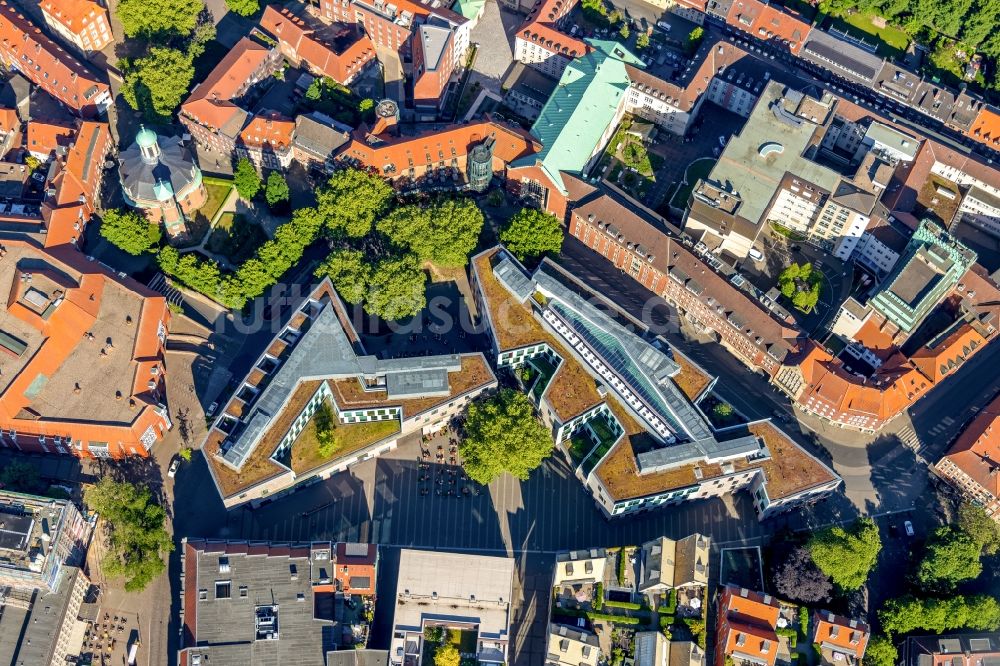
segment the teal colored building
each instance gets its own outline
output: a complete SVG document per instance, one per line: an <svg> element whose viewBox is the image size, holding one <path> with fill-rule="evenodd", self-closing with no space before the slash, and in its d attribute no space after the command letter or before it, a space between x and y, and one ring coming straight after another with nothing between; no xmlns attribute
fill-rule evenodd
<svg viewBox="0 0 1000 666"><path fill-rule="evenodd" d="M543 147L540 152L512 164L516 167L538 165L557 188L565 195L566 189L560 173L584 174L594 165L617 127L625 111L625 101L630 82L625 65L645 67L641 60L618 42L592 39L586 42L593 48L589 53L574 60L566 67L557 86L532 127L531 134L539 140Z"/></svg>
<svg viewBox="0 0 1000 666"><path fill-rule="evenodd" d="M937 224L925 219L914 233L906 247L902 256L877 293L872 297L870 304L903 332L910 333L916 329L927 315L958 283L962 277L977 260L977 254L955 239Z"/></svg>

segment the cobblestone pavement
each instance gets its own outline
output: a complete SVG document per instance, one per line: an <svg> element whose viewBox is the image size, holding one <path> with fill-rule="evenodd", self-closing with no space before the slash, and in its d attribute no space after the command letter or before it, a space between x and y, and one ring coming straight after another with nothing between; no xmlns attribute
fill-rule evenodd
<svg viewBox="0 0 1000 666"><path fill-rule="evenodd" d="M469 85L478 82L482 87L501 95L501 84L504 76L513 62L513 32L524 18L505 10L501 10L496 0L488 0L485 6L483 15L471 32L471 41L477 45L477 53L470 79Z"/></svg>

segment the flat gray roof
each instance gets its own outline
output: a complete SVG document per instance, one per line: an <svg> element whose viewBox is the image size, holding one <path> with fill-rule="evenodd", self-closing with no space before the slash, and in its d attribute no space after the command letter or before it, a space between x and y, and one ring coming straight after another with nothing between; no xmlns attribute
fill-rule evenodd
<svg viewBox="0 0 1000 666"><path fill-rule="evenodd" d="M758 226L785 173L790 173L829 192L834 190L841 177L836 171L802 157L819 125L783 112L778 103L783 97L784 85L771 81L767 86L741 132L730 140L707 180L725 191L739 194L743 202L736 213ZM764 150L777 146L781 150Z"/></svg>

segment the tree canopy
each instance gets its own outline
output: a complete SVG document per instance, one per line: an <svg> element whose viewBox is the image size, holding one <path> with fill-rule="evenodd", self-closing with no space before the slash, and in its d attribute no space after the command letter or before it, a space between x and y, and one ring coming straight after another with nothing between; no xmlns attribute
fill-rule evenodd
<svg viewBox="0 0 1000 666"><path fill-rule="evenodd" d="M327 229L335 234L344 234L349 237L360 238L368 234L371 230L375 220L387 211L393 199L393 189L378 176L356 169L344 169L334 173L325 185L317 191L318 211L325 221Z"/></svg>
<svg viewBox="0 0 1000 666"><path fill-rule="evenodd" d="M844 591L857 589L863 586L876 562L881 548L881 542L877 525L869 517L859 518L849 530L836 525L815 532L807 544L813 561L822 572L828 575L839 589Z"/></svg>
<svg viewBox="0 0 1000 666"><path fill-rule="evenodd" d="M468 256L475 247L484 222L483 214L474 201L467 199L439 198L427 206L413 205L400 206L378 222L377 229L388 236L395 243L414 252L420 261L429 261L440 267L461 267L466 264Z"/></svg>
<svg viewBox="0 0 1000 666"><path fill-rule="evenodd" d="M933 588L944 591L950 591L960 582L978 577L982 570L980 559L982 551L982 545L965 532L950 526L944 526L937 529L927 544L926 554L918 565L917 578L924 587Z"/></svg>
<svg viewBox="0 0 1000 666"><path fill-rule="evenodd" d="M983 553L987 555L995 555L1000 547L1000 525L989 516L983 508L968 502L960 505L957 524L960 530L981 545Z"/></svg>
<svg viewBox="0 0 1000 666"><path fill-rule="evenodd" d="M339 442L336 436L334 413L328 402L324 400L315 411L313 418L313 425L317 442L317 448L320 455L325 458L332 456L335 451L339 448Z"/></svg>
<svg viewBox="0 0 1000 666"><path fill-rule="evenodd" d="M863 666L895 666L898 658L898 653L891 640L883 636L876 636L871 638L865 652L863 659Z"/></svg>
<svg viewBox="0 0 1000 666"><path fill-rule="evenodd" d="M288 201L290 197L290 190L286 179L279 171L271 171L266 181L265 194L265 198L269 206L273 208L284 202Z"/></svg>
<svg viewBox="0 0 1000 666"><path fill-rule="evenodd" d="M811 311L818 302L823 277L821 272L814 269L811 263L800 264L794 263L780 272L778 280L778 286L782 294L791 300L794 306L805 312Z"/></svg>
<svg viewBox="0 0 1000 666"><path fill-rule="evenodd" d="M523 481L552 453L553 441L547 429L540 421L530 400L524 393L510 389L503 389L499 393L482 400L475 401L469 405L464 428L464 437L459 445L463 466L470 478L481 484L488 484L506 471Z"/></svg>
<svg viewBox="0 0 1000 666"><path fill-rule="evenodd" d="M385 320L394 321L416 315L426 306L425 288L426 276L416 255L405 255L401 257L390 257L377 263L371 273L369 280L365 308L370 314L374 314Z"/></svg>
<svg viewBox="0 0 1000 666"><path fill-rule="evenodd" d="M202 0L121 0L117 6L116 12L127 37L142 37L147 38L173 34L187 36L194 30L198 17L204 6Z"/></svg>
<svg viewBox="0 0 1000 666"><path fill-rule="evenodd" d="M1000 626L1000 603L991 595L982 594L967 596L955 595L945 599L918 599L911 596L889 600L878 613L884 630L891 635L904 634L918 629L935 633L958 629L967 629L979 631L994 631Z"/></svg>
<svg viewBox="0 0 1000 666"><path fill-rule="evenodd" d="M153 119L169 118L180 105L187 92L195 73L190 54L169 47L153 46L145 56L127 62L123 64L124 80L121 92L127 103L134 109Z"/></svg>
<svg viewBox="0 0 1000 666"><path fill-rule="evenodd" d="M453 644L450 643L437 647L434 656L434 666L459 666L461 662L461 657L457 647Z"/></svg>
<svg viewBox="0 0 1000 666"><path fill-rule="evenodd" d="M500 235L500 239L511 253L521 261L533 259L547 253L558 254L563 243L563 230L556 216L531 208L524 208L512 217L508 225Z"/></svg>
<svg viewBox="0 0 1000 666"><path fill-rule="evenodd" d="M351 304L357 304L363 301L368 291L368 287L371 277L371 265L362 251L346 248L332 251L314 272L317 278L329 277L334 287L342 298Z"/></svg>
<svg viewBox="0 0 1000 666"><path fill-rule="evenodd" d="M110 209L105 211L102 217L100 228L101 236L120 249L131 255L137 256L149 251L160 242L162 232L159 225L151 223L141 214L133 210L121 209Z"/></svg>
<svg viewBox="0 0 1000 666"><path fill-rule="evenodd" d="M0 485L3 489L15 492L28 493L35 491L40 481L40 476L36 467L28 462L17 460L13 460L3 465L0 471Z"/></svg>
<svg viewBox="0 0 1000 666"><path fill-rule="evenodd" d="M109 533L109 548L102 562L102 568L108 577L125 577L125 591L140 591L167 569L164 556L173 550L173 542L165 527L166 512L154 501L149 488L125 482L114 481L109 477L105 477L85 491L84 500L88 507L99 514L104 521Z"/></svg>
<svg viewBox="0 0 1000 666"><path fill-rule="evenodd" d="M258 12L260 8L259 0L224 0L228 8L235 13L241 16L248 17L252 16Z"/></svg>
<svg viewBox="0 0 1000 666"><path fill-rule="evenodd" d="M247 158L244 157L239 159L234 170L233 177L233 183L241 198L248 201L253 199L258 193L262 186L262 181L254 166Z"/></svg>
<svg viewBox="0 0 1000 666"><path fill-rule="evenodd" d="M774 581L778 592L790 599L806 603L815 603L829 600L834 587L829 577L821 571L812 561L809 550L801 545L793 549L786 560L777 570L774 577Z"/></svg>

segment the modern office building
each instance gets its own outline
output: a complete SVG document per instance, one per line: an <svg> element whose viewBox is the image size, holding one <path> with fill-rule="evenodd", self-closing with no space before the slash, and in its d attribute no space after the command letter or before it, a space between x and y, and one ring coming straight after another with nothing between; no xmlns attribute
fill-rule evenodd
<svg viewBox="0 0 1000 666"><path fill-rule="evenodd" d="M840 478L767 421L716 432L675 381L683 369L662 343L628 330L564 283L557 269L545 261L532 275L501 247L479 254L473 261L473 283L480 312L486 320L497 367L527 368L530 379L528 390L555 439L557 447L607 517L617 517L688 500L717 496L745 488L751 492L758 517L763 520L808 498L818 499L839 485Z"/></svg>
<svg viewBox="0 0 1000 666"><path fill-rule="evenodd" d="M899 330L906 333L914 331L941 299L955 287L977 259L976 253L949 235L944 229L932 222L924 220L910 238L902 257L892 272L882 283L879 290L871 299L871 305Z"/></svg>
<svg viewBox="0 0 1000 666"><path fill-rule="evenodd" d="M475 397L497 385L496 377L481 353L382 359L367 353L330 281L325 279L294 309L223 407L209 430L202 448L215 485L227 508L250 502L259 503L312 478L326 478L335 472L394 449L399 438L416 432L430 433L439 431ZM333 453L323 454L317 438L316 413L327 412L338 444Z"/></svg>

